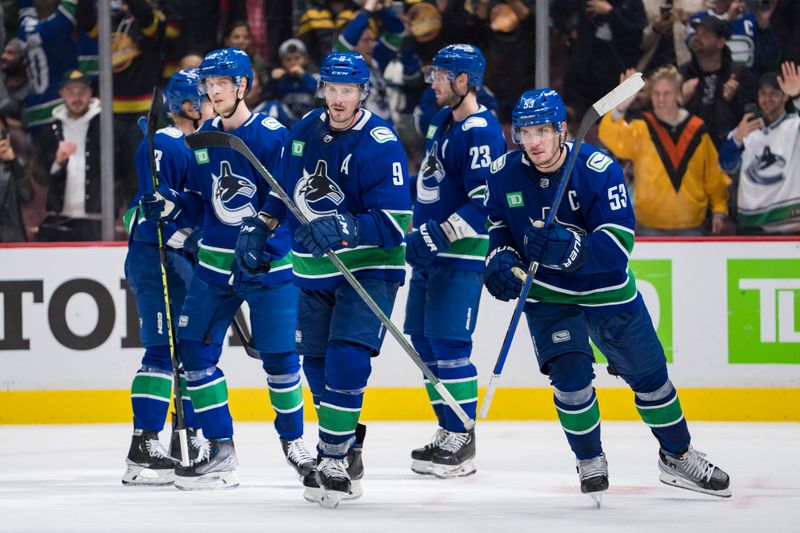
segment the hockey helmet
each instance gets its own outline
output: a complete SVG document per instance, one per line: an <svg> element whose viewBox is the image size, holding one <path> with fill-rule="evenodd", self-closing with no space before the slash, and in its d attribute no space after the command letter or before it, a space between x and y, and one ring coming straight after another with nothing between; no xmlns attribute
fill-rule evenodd
<svg viewBox="0 0 800 533"><path fill-rule="evenodd" d="M361 101L365 99L368 93L370 76L370 71L368 66L362 55L356 52L332 52L325 57L320 67L319 78L319 97L324 98L322 91L325 83L356 84L360 86L361 90Z"/></svg>
<svg viewBox="0 0 800 533"><path fill-rule="evenodd" d="M468 87L477 89L482 86L486 62L484 56L478 48L469 44L451 44L439 50L433 58L432 67L427 70L425 76L426 83L433 83L436 71L443 71L447 73L447 78L452 81L461 73L466 73L468 77Z"/></svg>
<svg viewBox="0 0 800 533"><path fill-rule="evenodd" d="M232 77L237 86L239 85L243 76L247 79L246 92L249 92L252 86L253 72L249 56L245 52L238 48L233 47L231 48L218 49L208 53L199 67L199 85L201 93L205 94L204 82L207 78L226 76Z"/></svg>
<svg viewBox="0 0 800 533"><path fill-rule="evenodd" d="M198 89L199 85L199 79L198 68L179 70L173 74L168 81L164 90L164 94L169 112L178 114L182 112L183 103L187 101L191 103L193 110L199 112L201 107L202 99Z"/></svg>
<svg viewBox="0 0 800 533"><path fill-rule="evenodd" d="M544 124L553 124L559 133L562 129L561 124L567 119L565 106L559 92L549 88L527 90L519 99L512 112L512 139L514 143L521 144L518 131L523 127Z"/></svg>

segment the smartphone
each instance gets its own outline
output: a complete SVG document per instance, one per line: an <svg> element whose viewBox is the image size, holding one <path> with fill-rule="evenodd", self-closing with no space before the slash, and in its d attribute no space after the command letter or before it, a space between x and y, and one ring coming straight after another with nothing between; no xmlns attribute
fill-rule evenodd
<svg viewBox="0 0 800 533"><path fill-rule="evenodd" d="M752 115L749 120L751 121L762 117L762 114L758 104L753 102L754 103L749 103L744 106L744 113L746 114L750 113Z"/></svg>
<svg viewBox="0 0 800 533"><path fill-rule="evenodd" d="M665 18L669 17L673 7L672 2L666 2L660 6L660 14L662 18Z"/></svg>

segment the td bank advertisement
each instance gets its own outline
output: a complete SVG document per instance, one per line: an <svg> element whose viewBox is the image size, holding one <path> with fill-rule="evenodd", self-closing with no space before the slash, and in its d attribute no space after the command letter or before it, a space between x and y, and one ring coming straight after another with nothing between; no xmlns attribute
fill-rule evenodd
<svg viewBox="0 0 800 533"><path fill-rule="evenodd" d="M713 420L736 419L739 408L750 406L753 420L800 420L800 238L793 240L752 240L706 241L673 240L636 242L630 265L666 354L670 376L691 416ZM74 408L90 414L97 404L123 406L99 421L129 421L129 384L142 359L135 302L124 280L123 267L126 251L125 245L60 247L2 245L0 254L0 423L39 423L32 409L39 404L53 410L52 394L66 395L55 403L74 403ZM384 401L386 409L374 418L411 419L430 416L419 371L401 347L388 335L379 358L375 358L365 406L377 409ZM535 417L543 409L552 410L552 395L547 378L538 372L527 324L522 319L506 361L492 413L509 419ZM485 290L478 311L472 358L479 371L479 387L486 387L511 317L514 303L496 301ZM234 406L238 390L252 390L254 400L264 404L265 376L258 361L248 358L235 336L230 334L219 363L227 376ZM635 417L626 383L608 374L603 356L596 351L595 381L604 415L613 417L616 402ZM400 290L390 319L402 329L408 285ZM774 411L774 405L784 405L782 415L760 417L757 410ZM725 418L713 417L714 411L727 410ZM419 405L419 411L406 411L404 405ZM54 417L48 421L78 421Z"/></svg>

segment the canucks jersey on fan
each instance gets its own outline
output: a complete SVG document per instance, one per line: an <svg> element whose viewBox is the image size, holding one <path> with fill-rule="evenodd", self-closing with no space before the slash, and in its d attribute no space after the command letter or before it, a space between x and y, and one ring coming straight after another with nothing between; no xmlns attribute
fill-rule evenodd
<svg viewBox="0 0 800 533"><path fill-rule="evenodd" d="M591 145L582 144L566 192L554 220L581 235L587 258L580 270L568 273L541 264L527 297L528 302L579 304L588 314L604 314L624 312L627 305L633 305L637 295L635 280L627 264L633 248L635 220L620 165ZM550 206L567 164L554 174L540 174L524 155L523 151L517 150L504 155L492 163L486 202L489 218L490 249L505 245L524 251L524 230L533 223L525 206L536 205ZM534 215L541 221L547 218L549 206ZM564 144L569 151L568 158L572 156L573 142Z"/></svg>
<svg viewBox="0 0 800 533"><path fill-rule="evenodd" d="M484 204L486 168L505 151L505 143L500 125L494 115L481 105L477 112L458 122L454 122L451 109L447 106L438 112L427 129L426 140L426 151L417 177L416 188L416 199L413 222L415 229L432 219L439 223L449 220L457 234L458 240L453 242L448 250L437 255L432 265L463 270L483 270L483 263L488 247L488 236L486 230L486 212Z"/></svg>
<svg viewBox="0 0 800 533"><path fill-rule="evenodd" d="M383 246L360 246L336 251L337 255L357 277L403 282L405 275L405 256L403 240L411 215L405 155L395 133L386 121L366 110L354 126L342 132L328 130L325 111L317 108L295 125L290 135L280 172L275 175L283 188L309 220L338 213L349 213L372 218L374 224L368 224L377 231ZM314 258L300 243L293 241L293 266L296 284L303 288L328 289L336 287L342 280L342 276L327 257ZM280 220L285 219L286 207L272 192L261 210ZM289 223L280 225L293 235L299 224L295 217L289 217Z"/></svg>
<svg viewBox="0 0 800 533"><path fill-rule="evenodd" d="M77 67L77 44L73 34L76 24L75 15L77 8L77 0L62 0L54 13L43 20L38 19L33 0L17 0L20 18L19 36L25 52L29 90L25 100L23 118L28 127L38 126L52 122L52 109L60 103L58 82L64 73Z"/></svg>
<svg viewBox="0 0 800 533"><path fill-rule="evenodd" d="M184 143L184 134L174 125L158 130L154 137L154 155L159 184L176 191L182 191L186 184L188 173L194 170L194 156ZM140 216L138 205L143 192L153 190L150 161L150 150L147 137L139 145L135 158L135 162L138 178L137 192L123 218L127 232L133 240L157 244L156 223L147 221ZM178 221L165 223L163 237L166 244L178 229L199 225L199 213L190 213L186 210Z"/></svg>
<svg viewBox="0 0 800 533"><path fill-rule="evenodd" d="M203 239L200 245L196 275L210 283L227 284L231 274L231 268L234 258L234 250L242 219L246 217L255 216L268 195L269 187L244 156L230 149L218 147L210 147L194 150L196 171L191 173L181 198L183 205L192 206L196 211L201 201L203 212ZM248 146L257 147L256 156L266 168L272 171L279 166L287 131L277 120L255 112L237 129L226 132L241 138ZM286 228L279 228L264 250L273 257L266 280L273 282L289 280L291 271L290 236ZM220 116L211 121L206 121L198 131L223 131Z"/></svg>

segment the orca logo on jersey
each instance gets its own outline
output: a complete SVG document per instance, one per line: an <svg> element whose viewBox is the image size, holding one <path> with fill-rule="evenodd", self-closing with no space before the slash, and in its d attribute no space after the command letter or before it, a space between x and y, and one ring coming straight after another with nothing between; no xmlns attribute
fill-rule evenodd
<svg viewBox="0 0 800 533"><path fill-rule="evenodd" d="M441 162L438 158L438 141L435 141L423 159L418 175L417 186L417 200L421 203L427 204L436 202L440 199L439 185L443 180L445 176L444 168Z"/></svg>
<svg viewBox="0 0 800 533"><path fill-rule="evenodd" d="M772 153L769 146L765 146L761 155L757 157L747 168L745 174L749 180L756 184L763 185L772 185L784 180L784 169L786 165L786 160L781 156Z"/></svg>
<svg viewBox="0 0 800 533"><path fill-rule="evenodd" d="M318 160L315 170L311 175L304 168L303 176L298 182L294 191L294 200L298 207L302 210L309 220L313 220L322 216L338 214L337 206L343 202L345 196L340 186L327 175L327 162L323 160Z"/></svg>
<svg viewBox="0 0 800 533"><path fill-rule="evenodd" d="M249 200L255 196L256 188L253 183L242 176L237 175L232 172L230 163L224 159L220 165L220 171L219 175L212 174L212 204L217 218L226 225L239 226L243 218L256 215L256 210Z"/></svg>

